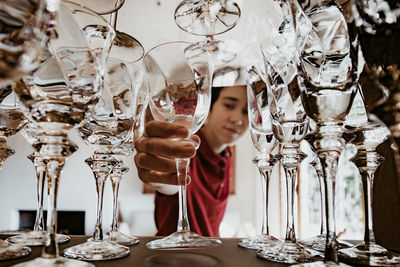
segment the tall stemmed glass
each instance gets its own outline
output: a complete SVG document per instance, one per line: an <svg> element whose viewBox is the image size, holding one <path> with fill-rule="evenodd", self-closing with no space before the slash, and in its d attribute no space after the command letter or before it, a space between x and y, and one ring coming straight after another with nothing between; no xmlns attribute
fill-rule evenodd
<svg viewBox="0 0 400 267"><path fill-rule="evenodd" d="M144 63L148 75L149 91L149 105L153 116L156 120L177 123L187 127L190 135L198 131L205 121L207 117L210 105L211 91L211 80L213 69L212 56L201 47L187 42L169 42L157 46L148 51L144 58ZM176 232L164 238L152 241L147 244L147 248L156 249L189 248L214 247L221 244L221 240L202 237L190 231L189 221L187 211L186 180L190 158L175 158L179 185L179 214L177 230ZM185 139L179 139L180 142L193 142L187 138Z"/></svg>
<svg viewBox="0 0 400 267"><path fill-rule="evenodd" d="M113 30L104 19L90 10L76 5L67 1L62 1L59 12L49 17L58 19L48 23L55 26L49 34L52 38L48 42L49 49L53 55L49 58L34 72L32 76L24 79L27 87L17 86L13 88L20 100L28 110L27 115L43 129L43 134L40 138L39 144L40 148L39 152L46 165L46 175L48 182L48 209L46 243L42 252L42 256L31 261L18 264L18 266L80 266L92 266L91 264L59 257L58 246L55 238L57 230L57 194L60 174L66 159L77 148L68 139L67 133L74 125L78 124L83 120L84 116L98 100L100 88L101 72L100 62L90 50L87 39L81 29L90 24L103 25L102 37L105 44L111 44L114 34ZM110 48L105 46L105 53Z"/></svg>
<svg viewBox="0 0 400 267"><path fill-rule="evenodd" d="M47 16L43 16L56 11L57 7L57 0L28 1L15 1L5 0L0 5L0 11L2 14L2 18L0 22L0 32L1 36L0 45L0 103L11 91L11 84L15 81L21 78L26 74L36 69L39 65L39 60L46 37L43 33L48 30L48 25ZM0 260L16 258L28 255L30 252L30 248L8 243L0 239ZM12 122L14 127L18 126L17 120L22 120L23 116L21 115L16 116L16 112L2 110L2 117L8 117L8 112L11 116L10 119L6 118L2 121L6 124ZM8 156L13 155L13 150L7 146L4 139L0 143L0 166ZM11 127L8 131L5 124L1 131L11 133ZM54 8L47 8L51 3L55 3ZM38 27L41 23L42 27Z"/></svg>
<svg viewBox="0 0 400 267"><path fill-rule="evenodd" d="M289 27L282 35L274 36L263 41L261 47L265 63L267 78L267 86L271 93L271 109L272 127L275 138L281 143L282 147L280 152L276 157L280 162L284 169L286 177L287 201L287 220L285 241L278 245L269 249L264 249L257 252L257 256L272 261L286 263L301 263L315 261L320 258L319 253L308 249L297 242L296 237L294 223L294 197L297 180L298 168L301 162L306 156L300 149L300 143L306 135L309 125L309 119L304 111L300 97L300 92L296 81L297 73L296 64L298 60L294 48L281 42L286 39L284 34L291 34Z"/></svg>
<svg viewBox="0 0 400 267"><path fill-rule="evenodd" d="M250 123L251 137L254 145L258 152L258 154L253 160L253 161L258 169L261 177L263 201L263 214L261 234L253 237L244 238L239 241L238 245L250 249L262 249L267 247L271 247L281 242L277 239L269 234L268 205L268 200L269 184L272 170L276 162L277 161L272 153L277 144L277 142L272 132L272 126L270 116L270 109L268 99L268 91L265 83L255 66L251 66L248 70L248 84L247 88L248 106L248 114Z"/></svg>
<svg viewBox="0 0 400 267"><path fill-rule="evenodd" d="M33 122L29 122L22 130L22 133L26 140L35 148L35 150L32 154L28 155L28 159L30 159L34 165L37 181L37 208L35 221L34 226L32 231L9 237L7 240L9 242L29 246L41 246L45 244L46 238L46 234L43 213L44 190L45 186L46 179L45 174L46 174L45 170L46 166L42 157L39 152L36 148L40 148L39 140L41 135L43 135L43 132L37 124ZM59 244L65 243L69 241L70 237L67 235L56 233L56 239Z"/></svg>
<svg viewBox="0 0 400 267"><path fill-rule="evenodd" d="M93 237L86 242L69 248L64 251L64 256L89 261L95 261L112 259L127 256L130 252L128 247L104 240L102 225L102 216L104 185L107 179L119 162L114 156L113 149L127 140L132 131L135 115L135 109L137 92L143 78L144 72L134 65L118 59L108 58L106 68L105 78L100 100L91 113L87 114L86 118L77 130L83 140L95 149L94 154L85 161L92 170L96 182L97 204L97 218L94 230ZM120 167L119 172L125 171L125 169Z"/></svg>
<svg viewBox="0 0 400 267"><path fill-rule="evenodd" d="M400 265L400 255L389 251L376 243L373 227L373 210L372 206L373 194L373 185L376 171L379 166L384 160L376 151L376 147L385 141L391 133L387 127L378 121L369 121L369 122L356 128L352 133L354 139L350 142L357 148L357 153L352 160L358 168L360 172L362 180L365 217L364 241L354 247L340 250L339 255L340 259L351 264L359 264L373 266L396 266Z"/></svg>
<svg viewBox="0 0 400 267"><path fill-rule="evenodd" d="M312 30L305 38L305 46L301 47L298 46L298 50L301 54L299 68L298 82L301 89L302 101L307 114L318 124L312 145L321 161L324 178L324 188L326 228L327 233L324 262L319 263L325 265L334 265L338 263L335 216L335 186L337 165L340 154L344 147L345 142L342 136L343 131L342 124L351 107L357 89L356 85L357 79L357 51L350 41L346 20L339 8L333 1L321 2L305 11L312 26ZM297 21L297 32L301 31L302 23Z"/></svg>
<svg viewBox="0 0 400 267"><path fill-rule="evenodd" d="M241 15L241 11L237 3L232 0L217 1L199 0L183 0L177 7L174 14L176 24L181 29L193 35L205 36L207 40L197 43L215 56L216 65L230 62L236 58L238 49L234 43L230 44L213 38L216 35L221 34L230 30L237 25L238 22Z"/></svg>
<svg viewBox="0 0 400 267"><path fill-rule="evenodd" d="M6 142L6 138L15 134L25 125L26 121L25 117L21 111L18 107L15 102L14 94L10 94L4 99L3 99L0 105L0 170L2 167L4 162L7 158L16 152L8 146ZM30 254L31 250L29 247L13 244L0 240L0 260L6 260L21 257Z"/></svg>
<svg viewBox="0 0 400 267"><path fill-rule="evenodd" d="M111 227L111 231L106 234L106 238L111 241L123 245L133 245L138 244L139 240L137 237L127 235L119 231L118 226L118 204L119 188L120 182L123 176L129 169L123 162L124 158L134 153L134 142L135 138L141 135L143 128L145 113L148 103L148 99L147 88L144 82L138 92L136 103L136 110L134 124L129 136L128 140L113 149L113 155L118 160L118 164L113 169L110 174L110 179L112 184L113 196L113 215Z"/></svg>
<svg viewBox="0 0 400 267"><path fill-rule="evenodd" d="M325 193L324 175L322 167L320 160L317 155L309 164L314 168L316 173L318 181L318 185L320 198L320 208L321 206L320 214L321 218L320 223L320 234L309 238L300 240L299 243L305 246L313 249L317 251L324 252L325 250L327 231L326 232L325 204L324 191ZM352 244L342 240L337 239L338 249L347 248L352 246ZM306 140L310 143L311 148L315 153L315 148L311 146L314 142L314 133L311 133L306 136Z"/></svg>

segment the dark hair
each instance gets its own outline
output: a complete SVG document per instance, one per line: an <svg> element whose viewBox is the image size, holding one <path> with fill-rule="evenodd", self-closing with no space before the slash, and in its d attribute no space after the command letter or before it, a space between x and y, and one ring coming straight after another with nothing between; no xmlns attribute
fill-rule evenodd
<svg viewBox="0 0 400 267"><path fill-rule="evenodd" d="M211 92L211 102L210 109L211 111L214 104L217 100L220 94L220 93L224 87L212 87Z"/></svg>

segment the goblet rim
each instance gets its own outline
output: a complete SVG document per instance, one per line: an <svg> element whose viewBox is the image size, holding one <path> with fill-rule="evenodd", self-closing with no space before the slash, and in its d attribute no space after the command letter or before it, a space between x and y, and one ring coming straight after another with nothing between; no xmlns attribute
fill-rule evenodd
<svg viewBox="0 0 400 267"><path fill-rule="evenodd" d="M99 12L94 10L94 9L83 4L79 4L75 2L67 0L63 0L63 2L66 2L73 3L81 7L83 7L91 10L95 13L99 15L105 15L113 13L117 11L124 5L125 1L126 0L116 0L116 6L113 8L105 11Z"/></svg>

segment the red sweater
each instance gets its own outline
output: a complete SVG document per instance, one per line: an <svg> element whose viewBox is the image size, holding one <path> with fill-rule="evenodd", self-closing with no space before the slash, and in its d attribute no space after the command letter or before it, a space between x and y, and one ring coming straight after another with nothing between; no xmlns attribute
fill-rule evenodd
<svg viewBox="0 0 400 267"><path fill-rule="evenodd" d="M198 134L201 139L201 144L197 152L195 157L191 159L188 175L191 177L191 182L187 187L187 202L189 222L191 230L203 236L209 236L214 237L219 236L219 227L225 212L229 194L232 158L230 149L225 150L224 156L217 154L213 151L199 130ZM156 192L155 197L155 221L157 229L157 235L166 236L176 231L179 212L178 209L178 194L169 196Z"/></svg>

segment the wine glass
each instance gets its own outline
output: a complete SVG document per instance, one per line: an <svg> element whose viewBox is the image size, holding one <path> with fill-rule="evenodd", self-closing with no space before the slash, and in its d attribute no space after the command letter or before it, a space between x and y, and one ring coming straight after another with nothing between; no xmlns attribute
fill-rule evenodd
<svg viewBox="0 0 400 267"><path fill-rule="evenodd" d="M312 144L321 162L324 180L323 195L325 202L326 243L324 261L316 263L325 266L332 266L339 265L338 261L335 216L335 186L337 165L340 154L346 144L342 137L343 129L342 124L352 105L353 100L357 90L357 49L350 40L348 27L345 18L337 5L333 2L319 3L304 12L312 26L312 30L302 39L303 47L296 46L300 54L298 82L301 89L301 95L305 111L317 124ZM297 21L296 31L301 33L302 27L301 22Z"/></svg>
<svg viewBox="0 0 400 267"><path fill-rule="evenodd" d="M364 223L365 223L364 238L363 242L353 247L339 250L339 255L340 259L351 264L359 264L373 266L398 266L400 263L400 255L389 251L376 243L373 227L373 211L372 207L373 193L373 186L375 173L380 164L385 160L376 151L376 147L385 141L391 134L388 128L382 122L370 120L362 125L360 125L351 131L352 139L351 143L354 144L357 150L357 154L351 159L359 169L362 178L365 216Z"/></svg>
<svg viewBox="0 0 400 267"><path fill-rule="evenodd" d="M224 42L213 38L214 35L221 34L230 30L237 25L238 22L241 15L241 11L237 3L232 0L217 1L197 0L183 0L177 7L174 14L175 21L178 27L183 30L194 35L206 36L206 40L198 43L201 46L206 50L214 55L216 60L216 66L219 63L228 63L236 58L239 44Z"/></svg>
<svg viewBox="0 0 400 267"><path fill-rule="evenodd" d="M47 28L46 20L37 14L48 14L53 10L44 8L53 0L31 1L17 1L7 0L2 2L0 9L2 16L0 23L0 32L2 37L0 43L0 97L1 103L11 91L11 86L14 81L19 79L25 74L34 70L38 67L40 59L38 59L41 54L45 38L42 34ZM28 255L32 249L0 240L0 260L12 259ZM8 123L17 128L23 117L21 113L19 115L11 109L9 110L2 108L1 113L6 125L2 125L2 135L8 131L9 136L13 130L11 126L9 130L6 129ZM0 168L6 158L15 152L7 146L3 137L0 146ZM42 27L37 26L42 22ZM12 117L8 118L9 114Z"/></svg>
<svg viewBox="0 0 400 267"><path fill-rule="evenodd" d="M86 242L69 248L64 251L64 256L89 261L107 260L127 256L130 252L129 248L104 239L102 225L102 213L104 186L107 179L111 174L112 181L128 170L114 156L113 149L121 145L128 140L132 131L135 117L136 95L143 78L144 72L133 64L118 59L108 58L107 62L103 88L100 101L91 113L87 114L85 120L78 128L78 132L85 142L95 149L94 155L85 160L92 170L96 181L97 203L97 218L95 227L93 237ZM114 194L114 200L118 196ZM113 181L113 188L115 184Z"/></svg>
<svg viewBox="0 0 400 267"><path fill-rule="evenodd" d="M296 65L298 60L294 44L291 42L286 43L288 38L294 38L293 24L288 24L285 19L281 26L279 35L269 37L261 43L261 48L265 64L265 69L267 76L267 86L271 93L271 109L272 127L275 138L281 143L282 147L280 152L276 157L280 162L284 169L286 177L287 201L287 219L285 241L270 249L264 249L257 252L257 256L272 261L286 263L302 263L315 261L321 258L318 252L308 249L297 242L296 237L294 223L294 194L296 186L299 166L302 161L306 156L300 149L300 143L306 135L309 127L309 119L306 114L303 107L300 96L300 90L297 83L297 72Z"/></svg>
<svg viewBox="0 0 400 267"><path fill-rule="evenodd" d="M46 238L46 234L43 215L43 198L46 179L45 174L46 174L45 170L46 166L43 158L36 149L32 154L28 155L28 159L30 159L34 165L36 174L37 182L37 208L35 221L34 225L33 230L28 232L9 237L7 240L9 242L27 246L41 246L45 244ZM25 138L35 149L40 147L39 142L39 137L44 133L36 123L31 121L22 129L22 134ZM68 242L71 238L67 235L57 233L56 236L57 243L60 244Z"/></svg>
<svg viewBox="0 0 400 267"><path fill-rule="evenodd" d="M14 154L14 150L9 147L6 142L6 137L11 136L17 133L25 124L26 120L20 109L18 107L15 102L14 94L10 94L4 99L3 99L0 105L0 170L4 162L8 157ZM30 254L31 250L29 247L13 244L0 240L0 260L6 260L25 256Z"/></svg>
<svg viewBox="0 0 400 267"><path fill-rule="evenodd" d="M40 63L40 57L44 47L46 36L42 34L48 30L46 13L52 13L51 9L46 9L47 5L51 5L54 0L46 0L36 1L22 0L18 1L8 0L4 0L0 6L0 10L3 15L0 24L0 32L2 37L0 42L1 46L0 51L0 86L2 92L5 89L11 91L10 85L15 81L21 78L26 74L36 69Z"/></svg>
<svg viewBox="0 0 400 267"><path fill-rule="evenodd" d="M40 138L39 145L39 152L46 165L46 176L49 184L48 193L48 209L46 243L43 248L41 257L16 265L20 266L67 266L94 266L88 263L59 257L58 246L55 238L57 230L56 218L57 194L60 175L66 159L77 147L68 140L67 132L75 125L79 124L87 113L99 99L101 75L101 62L90 49L87 38L82 30L86 25L103 25L103 44L111 44L115 34L111 26L100 16L88 9L67 1L63 1L58 12L49 17L58 20L46 22L52 25L48 47L52 56L45 60L32 76L24 78L25 86L15 86L13 89L27 110L25 114L38 124L43 130L43 134ZM108 52L107 45L102 47Z"/></svg>
<svg viewBox="0 0 400 267"><path fill-rule="evenodd" d="M248 81L247 92L250 127L251 137L254 145L259 153L253 160L257 167L261 176L263 200L263 215L261 235L246 238L239 241L238 245L250 249L261 249L277 245L280 241L269 234L268 205L268 195L271 172L276 162L276 160L272 152L276 146L277 142L272 132L272 128L270 116L270 110L268 99L268 91L265 83L262 79L256 66L252 66L247 69L248 75Z"/></svg>
<svg viewBox="0 0 400 267"><path fill-rule="evenodd" d="M124 158L134 153L134 140L143 133L145 113L148 103L147 88L143 82L139 90L136 103L136 110L133 128L132 129L127 140L123 143L112 150L114 156L118 161L117 165L112 170L110 174L110 179L112 183L113 197L113 217L111 227L111 231L106 234L107 240L123 245L134 245L138 244L139 240L137 237L127 235L119 231L118 226L118 205L119 185L123 176L129 169L123 162L123 158Z"/></svg>
<svg viewBox="0 0 400 267"><path fill-rule="evenodd" d="M144 64L148 75L149 105L153 116L155 120L172 122L180 124L188 128L190 135L195 133L203 124L207 117L210 105L211 95L211 79L213 70L212 57L203 48L193 44L185 42L170 42L158 45L147 52L144 58ZM190 159L186 158L175 158L179 185L179 214L177 231L167 237L149 242L146 246L151 249L196 248L212 247L220 245L221 241L217 239L202 237L195 233L190 231L186 202L186 178ZM194 143L189 138L178 140L178 141ZM197 147L199 144L193 144Z"/></svg>
<svg viewBox="0 0 400 267"><path fill-rule="evenodd" d="M318 157L315 157L309 164L313 167L317 175L318 183L320 198L320 205L321 209L320 216L321 214L320 234L316 236L309 238L300 240L299 243L305 246L320 252L324 252L326 243L326 232L325 211L324 213L325 205L325 201L323 197L323 193L325 192L324 186L324 179L322 166ZM352 244L342 240L337 239L338 249L347 248L352 246Z"/></svg>

